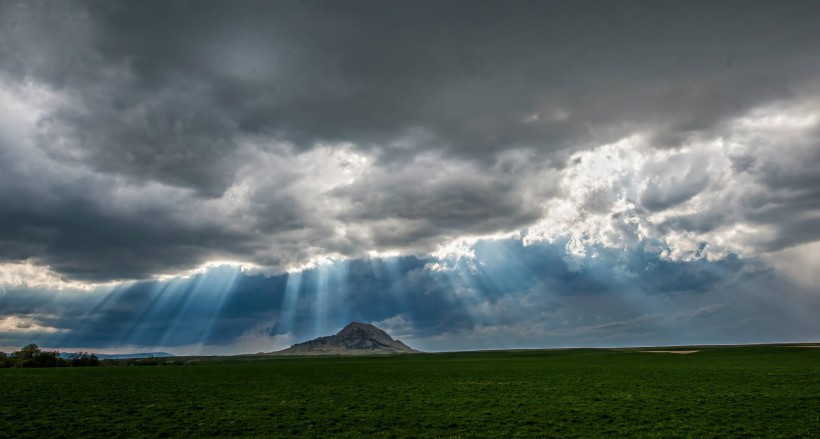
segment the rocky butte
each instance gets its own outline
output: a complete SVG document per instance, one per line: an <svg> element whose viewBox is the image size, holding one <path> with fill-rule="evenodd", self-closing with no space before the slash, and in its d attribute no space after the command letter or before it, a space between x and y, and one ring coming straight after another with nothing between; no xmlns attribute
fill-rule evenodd
<svg viewBox="0 0 820 439"><path fill-rule="evenodd" d="M421 352L411 348L399 340L395 340L383 330L373 325L357 322L351 322L335 335L321 337L294 345L289 348L272 353L279 355L369 355L418 353Z"/></svg>

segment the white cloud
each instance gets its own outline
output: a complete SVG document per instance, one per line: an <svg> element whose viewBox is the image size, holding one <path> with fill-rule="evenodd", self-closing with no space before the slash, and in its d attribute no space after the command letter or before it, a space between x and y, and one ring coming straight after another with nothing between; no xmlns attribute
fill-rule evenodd
<svg viewBox="0 0 820 439"><path fill-rule="evenodd" d="M4 317L0 317L0 333L27 334L27 333L38 334L51 334L69 331L65 328L57 328L41 325L38 320L27 316L6 316Z"/></svg>
<svg viewBox="0 0 820 439"><path fill-rule="evenodd" d="M561 178L562 195L545 203L545 217L530 228L524 237L525 243L544 241L554 242L559 237L569 237L568 255L585 256L585 248L595 245L625 249L648 240L660 243L662 255L670 260L719 259L730 253L754 257L769 248L783 246L779 241L788 233L786 219L778 214L801 190L790 178L806 178L807 167L820 155L820 149L812 137L819 121L802 102L788 106L756 109L724 126L710 137L699 136L678 149L653 149L641 136L634 136L573 155ZM790 217L811 220L811 212L818 212L818 206L803 204ZM782 189L773 189L771 185L784 185Z"/></svg>
<svg viewBox="0 0 820 439"><path fill-rule="evenodd" d="M74 281L65 278L59 273L53 271L47 266L40 265L27 261L11 263L0 263L0 291L7 287L46 288L60 290L64 289L89 290L102 286L113 285L110 283L94 283Z"/></svg>

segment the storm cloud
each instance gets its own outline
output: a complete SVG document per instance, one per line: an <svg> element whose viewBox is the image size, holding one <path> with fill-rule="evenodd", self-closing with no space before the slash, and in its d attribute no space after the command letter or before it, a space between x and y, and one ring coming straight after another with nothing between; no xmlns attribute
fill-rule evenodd
<svg viewBox="0 0 820 439"><path fill-rule="evenodd" d="M777 261L795 261L820 238L820 32L817 2L569 2L308 2L141 1L3 2L0 9L0 279L22 304L25 287L35 299L56 288L91 291L124 281L131 285L110 299L135 312L153 299L173 310L185 303L160 300L161 283L226 263L251 269L236 276L236 294L253 303L264 290L281 296L287 277L302 272L308 280L324 264L349 264L343 290L369 311L343 315L411 328L418 337L468 329L464 302L436 302L462 287L440 276L472 270L448 262L479 264L511 244L517 257L541 249L518 275L529 280L529 269L543 274L524 296L502 287L491 307L536 300L536 290L569 297L635 288L648 296L715 292L772 268L787 288L807 288L798 271ZM421 283L406 287L407 301L427 311L375 313L363 303L375 298L364 291L394 288L386 284L358 285L370 276L356 264L392 258L417 262L400 277ZM251 307L211 334L179 338L174 344L224 343L252 330L275 336L312 333L305 328L263 323L284 311L271 304L264 319ZM322 290L334 298L340 287L328 279ZM310 314L293 320L300 323L331 317ZM154 314L148 319L175 319L177 314ZM445 296L415 296L433 288ZM698 303L701 310L728 302ZM14 324L30 322L20 310ZM104 334L104 318L92 333ZM159 343L148 335L137 344ZM449 329L443 320L467 326ZM110 314L113 323L132 321Z"/></svg>

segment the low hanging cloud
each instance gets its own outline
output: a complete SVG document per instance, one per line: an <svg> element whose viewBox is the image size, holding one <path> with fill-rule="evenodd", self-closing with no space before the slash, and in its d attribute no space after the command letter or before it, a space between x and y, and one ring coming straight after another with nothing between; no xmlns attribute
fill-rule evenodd
<svg viewBox="0 0 820 439"><path fill-rule="evenodd" d="M0 346L16 346L32 341L57 348L84 347L96 350L161 349L177 353L270 351L338 330L350 321L374 322L417 347L436 350L497 347L598 346L633 344L671 344L687 342L764 341L811 337L813 324L805 317L820 309L818 298L767 269L764 264L733 258L673 262L639 249L626 252L598 247L576 267L565 259L565 242L524 246L518 239L476 241L473 255L470 259L369 258L335 262L300 272L273 276L254 274L233 266L215 266L188 277L126 283L82 291L68 286L62 290L32 285L3 288L0 299ZM768 289L773 285L786 288L775 301Z"/></svg>

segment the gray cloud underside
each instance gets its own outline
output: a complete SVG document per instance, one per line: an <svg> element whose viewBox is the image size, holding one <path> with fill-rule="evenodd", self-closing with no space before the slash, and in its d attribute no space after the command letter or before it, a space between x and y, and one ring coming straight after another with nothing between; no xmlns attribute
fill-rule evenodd
<svg viewBox="0 0 820 439"><path fill-rule="evenodd" d="M0 258L13 261L31 259L70 277L94 280L136 278L188 268L210 259L239 259L279 268L325 254L358 257L370 250L425 253L449 238L522 230L545 215L544 200L565 195L561 177L574 153L640 132L652 149L675 150L696 139L732 138L736 120L759 108L800 103L807 113L817 112L820 31L817 2L713 2L604 4L556 2L403 2L308 2L5 2L0 8L0 85L24 102L38 86L54 96L28 125L10 120L0 133ZM715 203L669 216L656 225L657 233L709 233L742 222L767 228L767 235L751 245L757 251L773 251L818 239L817 127L797 132L768 132L748 138L728 174L702 172L710 157L693 158L676 180L652 182L632 199L640 216L664 211L705 198L738 180L750 188L722 192ZM611 200L603 196L580 205L585 212L607 212ZM786 163L771 152L786 145L797 159ZM368 159L366 168L348 162L350 154ZM328 173L339 177L324 186L314 182ZM647 165L640 179L664 172Z"/></svg>

